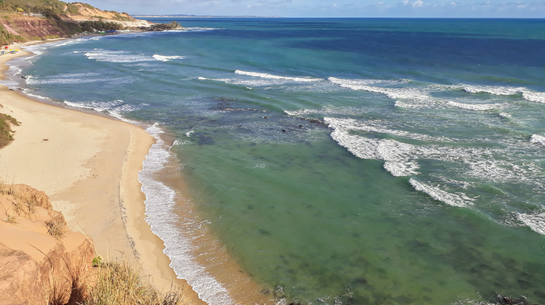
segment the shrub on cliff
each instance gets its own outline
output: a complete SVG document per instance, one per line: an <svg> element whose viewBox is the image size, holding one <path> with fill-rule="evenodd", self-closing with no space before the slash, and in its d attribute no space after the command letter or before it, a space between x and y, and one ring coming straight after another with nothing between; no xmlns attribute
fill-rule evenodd
<svg viewBox="0 0 545 305"><path fill-rule="evenodd" d="M113 31L120 30L124 28L121 24L113 23L114 22L93 21L86 21L79 24L82 30L86 32L92 32L93 30L102 31Z"/></svg>
<svg viewBox="0 0 545 305"><path fill-rule="evenodd" d="M153 24L149 29L149 30L154 31L160 31L171 30L181 28L180 24L178 22L172 21L171 23L165 24Z"/></svg>
<svg viewBox="0 0 545 305"><path fill-rule="evenodd" d="M6 30L2 24L0 24L0 45L6 45L10 44L14 41L17 41L22 42L26 41L23 37L16 35L14 35L10 33Z"/></svg>
<svg viewBox="0 0 545 305"><path fill-rule="evenodd" d="M74 12L74 8L76 13L78 11L75 5L66 3L62 1L56 0L0 0L0 10L8 11L12 11L21 12L19 11L29 12L42 13L47 10L50 10L57 14L64 14L66 6L67 11Z"/></svg>
<svg viewBox="0 0 545 305"><path fill-rule="evenodd" d="M13 139L13 134L14 132L11 127L12 125L17 126L20 124L17 120L9 115L0 113L0 148L4 147L5 146L10 143Z"/></svg>
<svg viewBox="0 0 545 305"><path fill-rule="evenodd" d="M98 305L102 304L117 305L138 305L142 304L153 305L175 305L182 304L182 297L181 293L172 292L165 294L160 294L149 284L144 281L139 275L139 271L131 266L126 262L121 263L103 263L98 266L96 285L89 287L89 291L85 294L86 296L81 303L85 305Z"/></svg>

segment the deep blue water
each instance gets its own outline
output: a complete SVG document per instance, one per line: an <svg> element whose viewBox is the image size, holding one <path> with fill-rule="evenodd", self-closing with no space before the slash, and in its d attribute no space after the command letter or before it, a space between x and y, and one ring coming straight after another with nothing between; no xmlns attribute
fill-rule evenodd
<svg viewBox="0 0 545 305"><path fill-rule="evenodd" d="M24 85L27 92L79 107L89 107L128 119L158 124L148 130L155 135L166 132L177 138L173 145L157 145L150 155L147 170L141 176L148 199L148 223L165 242L176 273L191 282L204 299L213 304L229 304L233 302L221 283L192 259L191 231L176 213L175 191L152 179L168 157L174 155L189 189L184 194L198 211L200 221L193 226L206 225L231 256L271 297L308 304L484 304L498 292L516 297L525 294L533 303L545 302L545 211L543 201L545 174L545 117L545 24L543 20L459 19L240 19L184 18L177 20L187 30L155 33L133 33L73 40L31 47L41 55L17 64L29 78Z"/></svg>

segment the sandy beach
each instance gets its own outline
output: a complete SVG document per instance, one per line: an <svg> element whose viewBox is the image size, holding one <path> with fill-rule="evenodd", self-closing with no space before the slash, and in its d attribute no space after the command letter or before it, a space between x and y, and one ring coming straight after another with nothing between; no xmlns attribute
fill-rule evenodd
<svg viewBox="0 0 545 305"><path fill-rule="evenodd" d="M137 177L145 157L154 140L143 128L101 115L87 113L35 101L0 85L0 112L13 116L22 124L15 128L14 141L0 151L0 180L5 183L17 183L26 184L44 192L49 196L54 209L64 214L69 227L73 230L80 230L93 239L97 254L110 260L127 259L142 267L142 274L150 277L159 290L167 291L176 286L183 290L184 298L189 304L204 304L185 281L177 279L169 265L170 261L163 253L163 242L152 233L145 219L144 197ZM1 73L7 70L6 62L17 56L27 56L27 51L0 57Z"/></svg>

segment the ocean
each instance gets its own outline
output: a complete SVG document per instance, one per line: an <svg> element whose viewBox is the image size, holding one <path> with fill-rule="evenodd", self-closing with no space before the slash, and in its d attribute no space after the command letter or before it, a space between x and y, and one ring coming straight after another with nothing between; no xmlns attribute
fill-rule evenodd
<svg viewBox="0 0 545 305"><path fill-rule="evenodd" d="M186 279L209 304L234 304L235 273L245 274L262 288L261 294L282 304L487 304L497 293L515 298L524 295L533 303L545 302L545 58L545 24L542 20L520 19L372 19L178 18L184 30L86 37L26 47L37 56L12 61L6 85L20 88L30 96L73 107L93 109L130 122L143 122L157 139L139 176L146 199L147 222L163 241L177 276ZM152 18L152 22L169 22L173 19Z"/></svg>

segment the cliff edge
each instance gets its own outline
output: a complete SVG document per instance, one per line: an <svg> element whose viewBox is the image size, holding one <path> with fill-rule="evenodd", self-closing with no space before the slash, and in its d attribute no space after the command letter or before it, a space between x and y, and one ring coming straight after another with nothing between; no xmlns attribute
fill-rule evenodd
<svg viewBox="0 0 545 305"><path fill-rule="evenodd" d="M105 31L125 29L148 28L153 24L147 21L135 19L126 13L120 13L113 11L104 11L85 3L67 3L57 0L27 0L23 2L16 0L2 0L0 4L0 45L10 44L14 42L23 42L33 40L39 40L73 36L89 30Z"/></svg>
<svg viewBox="0 0 545 305"><path fill-rule="evenodd" d="M0 189L0 273L0 304L10 305L21 304L66 304L75 303L83 297L76 294L81 290L77 286L85 285L85 281L91 277L92 263L94 252L92 240L80 232L74 232L66 230L66 223L62 214L53 210L48 197L45 193L26 185L7 185L1 184Z"/></svg>

